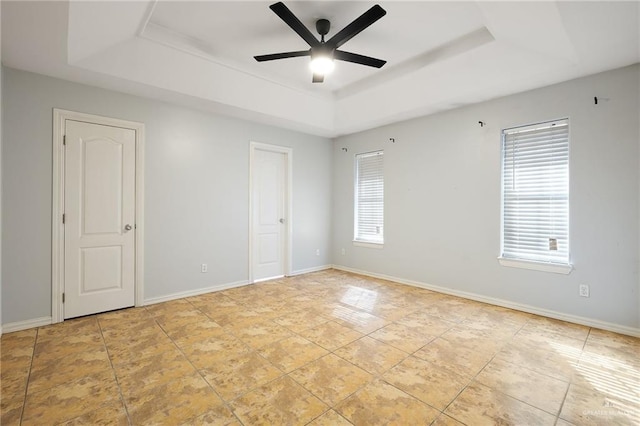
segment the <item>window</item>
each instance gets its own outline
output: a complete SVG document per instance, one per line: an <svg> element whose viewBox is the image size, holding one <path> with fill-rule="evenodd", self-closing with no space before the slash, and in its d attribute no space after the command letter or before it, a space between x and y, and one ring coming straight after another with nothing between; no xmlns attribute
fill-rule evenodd
<svg viewBox="0 0 640 426"><path fill-rule="evenodd" d="M383 244L384 240L383 223L384 225L384 188L383 165L383 151L376 151L356 155L355 203L355 231L354 240L358 242L378 244Z"/></svg>
<svg viewBox="0 0 640 426"><path fill-rule="evenodd" d="M502 265L537 269L561 273L570 273L569 256L569 120L565 119L534 125L507 129L502 132L502 243L500 260Z"/></svg>

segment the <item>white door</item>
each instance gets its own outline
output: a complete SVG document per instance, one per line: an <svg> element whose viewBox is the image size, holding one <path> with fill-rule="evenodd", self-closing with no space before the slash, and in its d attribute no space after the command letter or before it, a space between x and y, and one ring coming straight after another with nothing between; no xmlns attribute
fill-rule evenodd
<svg viewBox="0 0 640 426"><path fill-rule="evenodd" d="M135 302L135 150L136 137L135 130L70 120L65 120L65 179L64 272L64 319L132 306Z"/></svg>
<svg viewBox="0 0 640 426"><path fill-rule="evenodd" d="M252 240L252 279L256 281L283 276L285 272L285 234L286 230L285 203L286 172L287 158L285 153L256 149L253 154L252 173L252 226L253 231Z"/></svg>

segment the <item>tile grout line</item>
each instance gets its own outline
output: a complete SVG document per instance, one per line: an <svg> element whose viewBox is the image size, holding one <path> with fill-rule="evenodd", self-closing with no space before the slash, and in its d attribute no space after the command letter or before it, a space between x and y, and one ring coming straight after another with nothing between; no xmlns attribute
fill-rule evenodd
<svg viewBox="0 0 640 426"><path fill-rule="evenodd" d="M292 380L301 386L310 393L324 403L318 396L314 394L291 377L289 377L290 373L310 364L316 360L313 360L287 373L283 371L272 362L259 352L259 350L274 343L277 343L289 338L289 336L271 343L269 343L258 348L254 348L246 343L239 337L234 334L232 334L234 337L244 343L249 349L266 362L281 373L279 376L272 379L260 385L254 386L241 393L234 397L231 401L234 401L241 398L247 394L263 386L267 385L283 378L284 377L288 377ZM263 322L269 321L273 322L278 325L271 318ZM291 331L296 336L298 335L287 328L287 330ZM329 355L326 354L322 356ZM321 347L323 346L317 345Z"/></svg>
<svg viewBox="0 0 640 426"><path fill-rule="evenodd" d="M495 353L475 375L471 377L469 381L444 408L442 411L442 414L446 415L462 423L462 421L451 415L444 413L453 403L468 387L472 382L474 382L478 375L494 360L498 353L502 350L503 344L500 350ZM509 340L513 338L524 326L526 322L521 325L518 331L514 332L512 336Z"/></svg>
<svg viewBox="0 0 640 426"><path fill-rule="evenodd" d="M339 415L344 418L335 408L340 404L373 382L379 380L397 389L402 392L407 394L437 411L438 415L431 423L435 422L439 416L444 414L444 412L414 396L398 388L393 384L388 382L383 376L398 365L426 346L434 340L446 332L445 331L436 336L431 338L429 341L413 352L409 353L388 343L371 336L374 333L381 329L393 324L399 324L397 321L413 314L421 310L421 307L410 312L396 320L392 321L379 328L361 336L354 340L338 347L333 350L327 355L332 354L351 365L366 372L371 375L373 380L367 381L345 397L340 400L337 404L330 406L330 410L334 410ZM376 372L372 373L355 364L334 352L356 341L363 339L365 337L369 337L382 344L388 345L408 355L381 373ZM387 320L381 317L381 318L386 321Z"/></svg>
<svg viewBox="0 0 640 426"><path fill-rule="evenodd" d="M242 425L243 423L235 416L235 412L228 406L226 402L211 385L201 373L199 369L195 366L191 360L184 352L175 339L170 336L168 330L158 321L157 316L151 312L148 312L150 316L162 332L171 342L176 350L184 357L194 370L205 382L219 398L222 402L231 412ZM216 322L199 308L194 305L189 299L185 301L196 310L204 315L210 320L215 323ZM175 382L181 379L180 377L169 381L166 384ZM162 386L164 384L159 384L148 389L153 389L156 387ZM207 413L201 413L197 416ZM193 418L187 420L187 421L195 419ZM161 352L163 353L169 352L167 351Z"/></svg>
<svg viewBox="0 0 640 426"><path fill-rule="evenodd" d="M152 320L159 329L171 342L174 346L174 349L179 349L177 345L158 321L155 315L151 312L145 307L140 308L144 310L145 314L144 318L147 319ZM115 365L112 360L110 354L109 359L116 378L121 396L121 399L126 410L128 419L131 425L135 424L131 418L131 414L129 411L129 406L126 401L124 395L121 390L120 381L116 372ZM161 355L170 351L168 349L157 354L147 356L139 359L149 358L153 356ZM125 362L120 363L126 365L133 363L135 361L128 360ZM107 346L105 340L105 345L107 348L107 352L109 353L108 344ZM162 385L156 385L148 389L152 389L156 387ZM172 382L179 379L174 379L169 382ZM101 333L103 328L100 325ZM103 337L104 340L104 334Z"/></svg>
<svg viewBox="0 0 640 426"><path fill-rule="evenodd" d="M343 398L335 404L328 404L311 390L306 388L303 384L299 382L294 378L290 376L290 378L306 390L311 394L329 407L329 409L324 412L320 415L316 417L316 419L331 410L336 411L337 414L344 418L336 409L336 406L356 393L368 385L371 381L367 381L345 397ZM369 374L375 378L375 375L370 373L362 368L345 359L334 353L334 351L330 351L330 352L315 360L313 362L330 355L333 355L337 357L351 365ZM311 362L291 371L289 374L302 368L307 365L311 364ZM353 342L350 342L346 344L335 349L336 350L345 346Z"/></svg>
<svg viewBox="0 0 640 426"><path fill-rule="evenodd" d="M374 381L378 380L382 381L388 385L393 387L404 393L406 393L417 400L438 411L439 415L444 414L444 413L431 405L414 396L409 394L386 380L383 375L387 373L410 357L446 332L445 331L434 337L415 351L409 353L388 343L371 336L374 333L392 324L399 324L398 321L404 318L422 310L424 308L418 308L410 312L396 320L390 322L379 328L361 336L360 337L337 348L333 351L331 353L348 363L372 375ZM382 344L388 345L407 354L408 355L387 369L382 373L371 373L343 357L333 352L356 341L365 337L369 337ZM340 403L344 401L361 390L372 382L370 380L364 384L341 400Z"/></svg>
<svg viewBox="0 0 640 426"><path fill-rule="evenodd" d="M371 375L373 380L368 381L339 401L335 406L330 407L340 415L340 413L334 409L335 407L361 390L374 381L377 380L383 381L393 387L398 388L385 380L382 375L394 368L413 354L408 352L408 355L398 362L380 374L376 372L372 373L357 365L345 358L335 353L335 351L353 343L365 337L369 337L379 342L390 346L407 354L407 352L385 342L383 342L370 336L373 333L391 324L395 324L395 321L391 321L390 323L358 338L339 347L329 353L332 354L353 366L362 370ZM427 343L417 350L412 353L414 353L429 344ZM423 403L425 402L415 398ZM411 315L411 313L404 316ZM400 389L400 391L405 392Z"/></svg>
<svg viewBox="0 0 640 426"><path fill-rule="evenodd" d="M204 376L201 372L202 370L198 369L189 357L185 354L183 350L168 334L163 328L163 330L169 339L170 339L193 368L202 379L220 400L222 403L232 414L241 425L244 425L244 423L237 415L234 409L230 405L209 382ZM212 321L217 324L212 318L199 308L190 301L188 301L194 309L203 314ZM196 419L199 416L195 416L194 418L186 420L188 421Z"/></svg>
<svg viewBox="0 0 640 426"><path fill-rule="evenodd" d="M555 421L556 425L561 418L560 416L564 407L564 405L566 401L567 396L571 387L571 384L568 385L561 404L556 417L556 423Z"/></svg>
<svg viewBox="0 0 640 426"><path fill-rule="evenodd" d="M329 352L320 357L310 361L305 364L300 366L289 372L284 372L279 368L273 364L270 360L266 358L259 351L260 348L255 348L251 347L249 348L268 363L278 370L283 373L279 376L263 384L249 389L234 398L235 400L260 387L265 386L271 383L281 379L284 377L287 377L303 388L313 396L326 405L328 409L324 411L318 416L311 420L310 422L323 415L334 408L331 404L326 404L324 400L305 387L300 383L292 377L290 375L291 373L300 369L328 355L333 354L334 351L332 351L312 341L287 327L281 326L283 327L293 334L293 335L262 346L267 346L271 344L279 342L288 338L296 336L301 338ZM275 319L279 318L288 314L289 313L284 314L273 318L269 318L262 322L270 321L278 325L275 321ZM358 338L339 347L340 348L356 341L363 337L368 336L364 334ZM368 384L368 382L362 386L352 393L342 400L347 398ZM349 361L345 360L344 358L340 357L344 361L360 369L361 367L356 366ZM242 341L243 340L231 332L232 335ZM332 320L321 314L320 315L328 319L327 323ZM313 327L309 327L308 329L315 328ZM251 309L248 306L247 309ZM303 310L304 308L299 309ZM306 329L301 331L308 330Z"/></svg>
<svg viewBox="0 0 640 426"><path fill-rule="evenodd" d="M566 402L566 399L570 389L573 384L574 386L574 377L572 376L564 396L556 417L556 423L555 421L556 425L561 418L562 411ZM589 329L586 337L583 344L580 356L578 359L578 364L582 360L582 356L588 340L593 328L590 327Z"/></svg>
<svg viewBox="0 0 640 426"><path fill-rule="evenodd" d="M129 426L133 424L129 410L128 405L125 400L122 391L119 379L115 369L108 345L106 343L103 330L102 325L99 320L98 316L96 316L96 320L105 349L107 353L113 376L114 376L118 389L120 400L125 410L126 415Z"/></svg>
<svg viewBox="0 0 640 426"><path fill-rule="evenodd" d="M221 325L225 333L226 333L241 341L249 350L270 364L277 370L282 373L277 377L260 385L254 386L237 395L229 402L220 395L218 393L208 381L202 376L207 383L227 406L234 415L239 420L241 424L244 424L237 416L235 412L231 407L230 403L238 399L252 391L262 386L264 386L282 378L287 375L262 355L258 350L264 346L284 340L289 337L283 338L262 346L260 348L256 348L246 343L243 339L236 335L235 330L230 330ZM229 296L225 295L225 296L244 307L245 309L250 310L247 306ZM275 323L272 318L267 318L263 321L259 321L259 323L263 323L270 322L280 326L279 324ZM197 307L195 307L212 321L218 323L208 314ZM196 369L199 373L201 371Z"/></svg>
<svg viewBox="0 0 640 426"><path fill-rule="evenodd" d="M492 390L529 406L533 408L546 413L555 417L556 419L556 424L564 402L564 397L565 399L568 392L569 386L567 386L567 390L564 396L563 401L557 414L554 414L539 407L534 406L532 404L510 395L502 391L488 386L482 383L476 382L480 385L488 388ZM477 376L493 361L500 351L498 351L472 379L470 383L476 381ZM540 373L527 367L520 367L539 374L543 375L547 377L561 381L570 385L571 384L552 376ZM461 391L447 406L445 409L454 402L457 397L463 392ZM509 341L518 333L516 332ZM510 363L513 365L520 365L512 363ZM463 390L469 386L467 385ZM524 324L521 328L524 328Z"/></svg>
<svg viewBox="0 0 640 426"><path fill-rule="evenodd" d="M275 320L291 313L287 312L279 316L268 318L260 322L271 322L286 329L288 331L292 333L292 335L278 340L262 346L259 348L254 348L246 344L240 337L236 336L232 329L229 333L242 342L253 352L282 373L281 375L260 385L250 388L244 392L234 397L233 401L238 399L258 388L264 386L286 377L288 378L301 387L310 394L326 405L329 408L323 412L305 424L309 424L329 411L333 409L331 405L324 403L326 402L293 378L290 374L295 371L308 365L315 361L332 353L330 352L305 364L300 366L289 372L284 372L276 366L259 351L261 348L281 341L291 337L299 337L327 351L329 350L311 341L297 332L285 326L278 324ZM252 309L241 302L238 302L247 309L250 310ZM294 312L302 311L305 308L301 308L297 310L292 311Z"/></svg>
<svg viewBox="0 0 640 426"><path fill-rule="evenodd" d="M36 327L36 335L34 339L32 353L26 380L26 383L24 393L24 397L22 405L20 414L19 423L22 424L28 395L28 390L31 378L31 373L35 356L35 349L38 341L38 337L40 332L40 327Z"/></svg>

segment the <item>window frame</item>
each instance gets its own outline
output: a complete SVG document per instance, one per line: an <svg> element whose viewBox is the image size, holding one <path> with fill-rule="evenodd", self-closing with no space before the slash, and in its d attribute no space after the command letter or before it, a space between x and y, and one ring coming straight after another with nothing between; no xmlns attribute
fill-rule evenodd
<svg viewBox="0 0 640 426"><path fill-rule="evenodd" d="M564 274L568 274L573 270L573 266L571 262L570 227L570 170L571 148L571 129L569 117L547 120L531 124L513 126L501 129L500 152L500 172L501 188L500 213L501 217L500 228L500 254L498 258L500 265L510 267ZM566 195L567 203L566 223L567 227L566 239L568 247L567 252L567 259L566 263L554 262L550 260L544 260L513 257L504 257L505 232L505 148L507 132L516 130L520 131L566 121L567 125L567 191Z"/></svg>
<svg viewBox="0 0 640 426"><path fill-rule="evenodd" d="M384 244L384 149L380 149L376 150L370 151L355 154L354 159L354 218L353 241L353 245L355 246L378 249L383 248ZM359 218L359 202L360 196L358 187L360 174L359 165L359 158L374 156L375 155L382 155L382 165L381 169L382 185L382 236L380 241L376 241L372 239L363 238L359 233Z"/></svg>

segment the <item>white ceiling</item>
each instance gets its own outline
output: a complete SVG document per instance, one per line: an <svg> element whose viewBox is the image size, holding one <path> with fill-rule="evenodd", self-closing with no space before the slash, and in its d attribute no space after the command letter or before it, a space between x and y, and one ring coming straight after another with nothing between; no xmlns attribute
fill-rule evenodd
<svg viewBox="0 0 640 426"><path fill-rule="evenodd" d="M2 63L7 66L106 88L142 95L319 135L333 137L518 92L640 62L640 8L638 2L588 2L380 1L388 14L344 45L341 49L389 61L381 70L338 61L335 70L322 84L312 84L307 57L257 63L253 55L308 49L307 44L269 9L270 1L109 1L34 2L2 0ZM328 38L370 8L374 2L285 1L294 14L315 33L315 20L326 17L333 24Z"/></svg>

